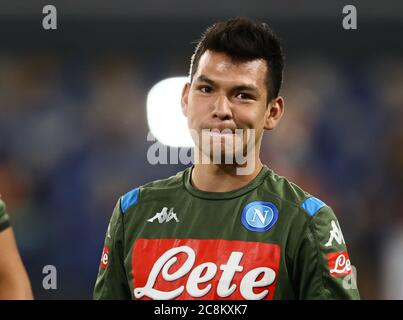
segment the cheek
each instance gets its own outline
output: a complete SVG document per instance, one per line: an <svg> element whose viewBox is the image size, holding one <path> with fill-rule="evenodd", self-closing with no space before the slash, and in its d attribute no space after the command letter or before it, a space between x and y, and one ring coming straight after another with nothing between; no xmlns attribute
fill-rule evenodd
<svg viewBox="0 0 403 320"><path fill-rule="evenodd" d="M188 104L188 118L193 122L197 122L201 120L208 112L208 103L207 99L201 97L196 95L189 95Z"/></svg>
<svg viewBox="0 0 403 320"><path fill-rule="evenodd" d="M200 123L200 118L201 112L199 109L199 105L195 99L189 96L188 102L187 115L188 126L191 128L193 128L197 129L198 125L199 121Z"/></svg>
<svg viewBox="0 0 403 320"><path fill-rule="evenodd" d="M248 109L241 110L238 114L236 121L240 123L244 126L250 129L255 129L259 130L259 126L260 127L263 125L264 121L264 115L259 113L258 111L250 109L246 108Z"/></svg>

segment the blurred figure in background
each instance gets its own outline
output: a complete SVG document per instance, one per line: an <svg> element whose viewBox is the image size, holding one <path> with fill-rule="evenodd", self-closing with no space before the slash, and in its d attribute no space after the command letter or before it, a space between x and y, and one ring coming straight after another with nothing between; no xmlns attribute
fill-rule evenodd
<svg viewBox="0 0 403 320"><path fill-rule="evenodd" d="M30 282L18 250L13 231L10 225L8 216L5 210L4 202L0 198L0 299L11 299L18 300L33 299L33 297Z"/></svg>

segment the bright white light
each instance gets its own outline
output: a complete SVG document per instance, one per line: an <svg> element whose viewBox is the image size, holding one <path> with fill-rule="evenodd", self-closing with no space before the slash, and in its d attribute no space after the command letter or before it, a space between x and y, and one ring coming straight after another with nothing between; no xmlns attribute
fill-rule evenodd
<svg viewBox="0 0 403 320"><path fill-rule="evenodd" d="M187 124L187 118L183 115L181 107L181 95L184 84L188 81L188 77L175 77L162 80L153 86L149 92L147 98L147 115L148 125L151 132L158 141L165 145L173 147L193 147L194 143L191 137Z"/></svg>

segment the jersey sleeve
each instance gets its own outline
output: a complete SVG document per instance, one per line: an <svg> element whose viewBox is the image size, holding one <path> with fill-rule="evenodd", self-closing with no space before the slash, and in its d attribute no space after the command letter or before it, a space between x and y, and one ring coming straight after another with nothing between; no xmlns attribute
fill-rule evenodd
<svg viewBox="0 0 403 320"><path fill-rule="evenodd" d="M123 216L120 209L120 202L119 200L114 209L108 228L106 235L98 273L93 294L93 298L97 300L102 299L131 299L131 295L124 266L124 235Z"/></svg>
<svg viewBox="0 0 403 320"><path fill-rule="evenodd" d="M312 218L306 227L296 254L296 261L293 272L299 299L320 299L324 300L331 299L360 299L356 283L356 276L354 267L351 264L344 238L338 221L334 213L331 208L327 206L323 206Z"/></svg>
<svg viewBox="0 0 403 320"><path fill-rule="evenodd" d="M4 230L10 226L9 218L6 212L5 204L4 203L0 197L0 232Z"/></svg>

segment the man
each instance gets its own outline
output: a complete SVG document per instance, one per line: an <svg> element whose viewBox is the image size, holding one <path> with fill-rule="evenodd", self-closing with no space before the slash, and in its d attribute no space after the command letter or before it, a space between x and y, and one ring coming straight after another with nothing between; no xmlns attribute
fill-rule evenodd
<svg viewBox="0 0 403 320"><path fill-rule="evenodd" d="M9 219L5 209L5 203L0 199L0 300L6 299L13 300L33 299L31 288L28 276L20 257L13 232L9 222Z"/></svg>
<svg viewBox="0 0 403 320"><path fill-rule="evenodd" d="M216 24L207 29L197 46L191 62L190 81L182 91L182 108L192 132L197 150L196 164L171 178L152 182L131 191L119 199L109 225L94 293L95 299L358 299L359 295L354 283L351 265L339 224L330 207L272 171L260 161L259 154L263 131L275 129L284 112L284 100L279 95L283 69L283 56L279 41L268 26L239 18ZM233 160L245 156L246 162L217 161L217 152L222 158Z"/></svg>

